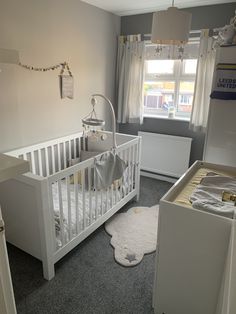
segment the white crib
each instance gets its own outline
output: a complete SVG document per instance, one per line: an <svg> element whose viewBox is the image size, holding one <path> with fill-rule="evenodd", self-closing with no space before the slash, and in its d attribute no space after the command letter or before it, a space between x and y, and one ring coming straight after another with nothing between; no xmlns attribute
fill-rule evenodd
<svg viewBox="0 0 236 314"><path fill-rule="evenodd" d="M0 189L0 195L4 220L7 227L6 232L7 241L42 261L44 278L50 280L55 276L54 264L82 241L130 200L134 197L139 198L140 156L140 137L116 134L117 144L116 153L126 162L127 168L122 179L115 182L106 189L96 189L94 177L94 160L97 156L78 163L69 167L69 160L79 157L85 148L91 151L104 152L110 150L112 137L110 132L104 132L108 138L104 141L86 141L82 133L78 133L6 153L30 161L32 172L20 176L15 179L2 183Z"/></svg>

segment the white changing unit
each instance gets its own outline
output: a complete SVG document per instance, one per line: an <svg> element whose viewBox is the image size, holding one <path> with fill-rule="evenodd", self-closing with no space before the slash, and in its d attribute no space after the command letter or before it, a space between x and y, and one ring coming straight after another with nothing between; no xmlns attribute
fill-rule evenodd
<svg viewBox="0 0 236 314"><path fill-rule="evenodd" d="M5 230L4 221L2 220L1 207L0 210L0 314L16 314L16 309L13 290L9 265L6 245L5 236ZM26 172L29 171L29 162L12 157L0 154L0 182L6 181L11 178Z"/></svg>
<svg viewBox="0 0 236 314"><path fill-rule="evenodd" d="M153 296L153 306L156 314L217 314L222 313L222 286L225 285L224 278L224 274L226 270L226 262L228 258L231 232L233 223L235 220L207 212L194 209L189 204L189 206L176 202L176 198L187 185L199 169L206 168L215 171L226 172L236 177L236 168L197 161L175 184L160 201L160 207L158 229L158 238L156 260L156 267Z"/></svg>

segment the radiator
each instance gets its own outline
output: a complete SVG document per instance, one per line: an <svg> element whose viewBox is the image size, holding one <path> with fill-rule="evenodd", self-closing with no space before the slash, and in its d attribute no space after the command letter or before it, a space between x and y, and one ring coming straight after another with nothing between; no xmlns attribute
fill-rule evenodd
<svg viewBox="0 0 236 314"><path fill-rule="evenodd" d="M141 169L143 173L145 172L158 175L167 176L173 178L178 178L187 170L189 166L189 162L191 146L192 138L183 137L167 135L153 133L143 132L138 132L138 135L142 137Z"/></svg>

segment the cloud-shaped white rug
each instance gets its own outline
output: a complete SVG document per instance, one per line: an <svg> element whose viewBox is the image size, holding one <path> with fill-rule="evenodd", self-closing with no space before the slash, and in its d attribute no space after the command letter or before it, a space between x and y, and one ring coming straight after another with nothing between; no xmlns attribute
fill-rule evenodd
<svg viewBox="0 0 236 314"><path fill-rule="evenodd" d="M133 266L139 264L145 254L154 252L156 250L157 238L157 232L158 216L159 206L157 205L152 207L134 207L130 209L125 213L120 213L113 216L110 220L106 222L105 227L105 231L112 236L110 244L114 247L114 256L116 261L120 264L124 266Z"/></svg>

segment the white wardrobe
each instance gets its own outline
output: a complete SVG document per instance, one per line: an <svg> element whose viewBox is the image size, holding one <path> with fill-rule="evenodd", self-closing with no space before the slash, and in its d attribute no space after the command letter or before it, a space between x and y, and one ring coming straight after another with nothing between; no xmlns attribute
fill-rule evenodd
<svg viewBox="0 0 236 314"><path fill-rule="evenodd" d="M210 162L214 163L227 165L232 166L236 166L236 100L225 100L211 99L210 104L206 137L204 151L204 160ZM222 47L218 49L216 56L216 65L220 63L232 64L236 64L236 46L230 46L228 47ZM235 77L236 80L236 74Z"/></svg>
<svg viewBox="0 0 236 314"><path fill-rule="evenodd" d="M206 137L204 151L204 160L209 162L236 167L236 100L227 100L211 99L209 111L207 132ZM219 309L217 314L236 314L236 219L232 223L231 235L227 261L226 266L224 280L219 298ZM230 64L228 65L236 64L236 45L232 46L218 48L216 58L216 64ZM213 82L213 90L214 88L215 82ZM234 78L236 81L236 73ZM214 79L216 79L216 75L214 75ZM235 88L233 90L235 93Z"/></svg>

